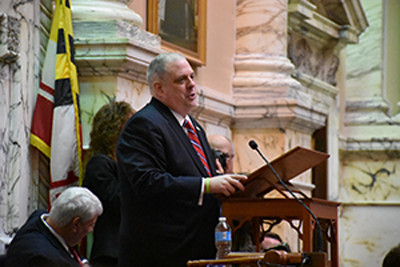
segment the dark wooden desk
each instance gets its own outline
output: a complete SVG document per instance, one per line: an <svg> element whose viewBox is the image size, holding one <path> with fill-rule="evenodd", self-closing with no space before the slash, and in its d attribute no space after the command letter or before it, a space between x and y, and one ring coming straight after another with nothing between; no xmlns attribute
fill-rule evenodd
<svg viewBox="0 0 400 267"><path fill-rule="evenodd" d="M226 217L229 224L233 227L233 220L240 221L239 226L244 222L255 218L261 219L269 219L273 220L280 219L287 221L297 232L300 238L303 242L303 246L302 250L305 252L313 252L313 232L315 227L315 223L312 217L304 207L294 199L257 199L235 198L231 198L222 200L222 214ZM301 199L317 217L321 224L325 243L330 242L330 265L333 267L339 267L338 256L338 247L337 236L338 230L337 209L340 203L319 199L314 198L310 199ZM297 228L291 221L300 221L300 224ZM259 244L256 243L258 251L260 248ZM237 230L233 228L233 234ZM260 236L259 231L257 236Z"/></svg>

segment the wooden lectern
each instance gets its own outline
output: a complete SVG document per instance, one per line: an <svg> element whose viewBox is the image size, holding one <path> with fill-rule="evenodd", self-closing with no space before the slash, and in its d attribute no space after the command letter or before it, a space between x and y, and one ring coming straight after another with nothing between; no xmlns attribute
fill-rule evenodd
<svg viewBox="0 0 400 267"><path fill-rule="evenodd" d="M245 190L236 193L230 197L222 199L222 214L226 217L228 222L231 226L234 234L246 221L257 222L253 230L253 238L256 242L258 252L260 249L259 239L260 235L260 226L264 220L287 221L297 232L300 238L303 242L303 252L313 252L315 247L313 242L315 225L315 221L310 213L295 199L290 197L280 185L278 180L268 165L265 165L248 175L248 180L244 181ZM320 222L324 238L324 245L328 244L324 249L330 258L329 266L334 267L338 267L337 220L337 208L340 203L314 198L309 198L300 192L296 192L302 195L301 199L308 208L313 212ZM328 154L300 147L296 147L271 162L271 164L282 180L290 186L289 180L309 169L314 167L326 160L329 156ZM285 198L277 199L264 199L263 196L274 189L278 190ZM292 221L299 221L300 225L296 226ZM328 252L326 247L331 247ZM233 221L237 222L235 227Z"/></svg>
<svg viewBox="0 0 400 267"><path fill-rule="evenodd" d="M225 259L211 260L198 260L188 261L186 266L190 267L219 266L243 266L241 265L250 266L275 266L285 266L290 265L309 267L327 267L327 262L326 253L311 252L307 253L288 253L284 251L271 250L265 253L258 252L258 253L245 252L243 253L238 252L229 253Z"/></svg>

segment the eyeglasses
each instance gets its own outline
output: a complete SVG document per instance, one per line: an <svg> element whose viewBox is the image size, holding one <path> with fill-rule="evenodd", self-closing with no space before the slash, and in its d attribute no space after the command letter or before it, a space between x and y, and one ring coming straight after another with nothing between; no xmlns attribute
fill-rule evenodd
<svg viewBox="0 0 400 267"><path fill-rule="evenodd" d="M222 156L226 159L230 159L231 161L234 157L234 154L222 153Z"/></svg>
<svg viewBox="0 0 400 267"><path fill-rule="evenodd" d="M225 154L226 156L226 158L233 159L234 158L234 154Z"/></svg>

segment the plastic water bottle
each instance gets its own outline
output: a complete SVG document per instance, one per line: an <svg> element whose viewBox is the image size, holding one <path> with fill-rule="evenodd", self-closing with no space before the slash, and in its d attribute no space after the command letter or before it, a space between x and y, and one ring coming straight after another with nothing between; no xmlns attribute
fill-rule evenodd
<svg viewBox="0 0 400 267"><path fill-rule="evenodd" d="M226 221L226 217L219 217L219 222L215 228L215 243L217 251L216 258L217 259L223 259L231 250L231 246L232 242L231 237L231 229L229 225L228 225Z"/></svg>

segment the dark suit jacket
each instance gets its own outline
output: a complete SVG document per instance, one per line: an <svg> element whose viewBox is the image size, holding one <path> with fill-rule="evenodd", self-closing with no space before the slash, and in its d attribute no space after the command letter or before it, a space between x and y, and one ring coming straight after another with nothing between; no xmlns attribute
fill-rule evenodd
<svg viewBox="0 0 400 267"><path fill-rule="evenodd" d="M215 258L214 229L218 221L219 211L219 203L213 195L204 195L203 205L198 205L201 189L202 177L208 176L188 137L171 112L165 105L153 98L149 104L137 113L129 120L120 136L117 153L121 184L121 201L120 262L121 266L185 266L188 259ZM191 118L197 131L212 172L215 176L215 158L206 139L205 132L195 120Z"/></svg>
<svg viewBox="0 0 400 267"><path fill-rule="evenodd" d="M21 228L13 239L7 251L6 260L6 267L13 267L28 266L32 267L36 266L41 267L65 267L80 266L76 259L71 257L69 253L43 223L40 218L40 215L44 213L44 211L35 211L30 217L26 223Z"/></svg>
<svg viewBox="0 0 400 267"><path fill-rule="evenodd" d="M83 185L92 191L100 200L103 206L103 213L99 216L94 228L93 239L93 245L91 253L91 264L98 261L111 260L117 262L118 254L118 236L120 221L120 182L118 178L117 164L113 159L106 155L102 154L95 154L89 161L86 167L85 176Z"/></svg>

